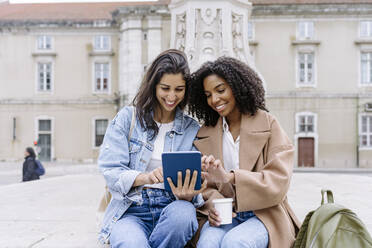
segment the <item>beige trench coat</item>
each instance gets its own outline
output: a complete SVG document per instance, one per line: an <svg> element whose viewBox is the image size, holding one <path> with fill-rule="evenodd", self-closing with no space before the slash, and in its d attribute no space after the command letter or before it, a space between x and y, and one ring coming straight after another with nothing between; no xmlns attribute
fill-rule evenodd
<svg viewBox="0 0 372 248"><path fill-rule="evenodd" d="M209 184L207 189L203 193L206 204L198 211L203 214L207 214L208 209L212 206L212 199L227 197L234 198L236 212L253 211L258 218L263 222L269 233L269 247L274 248L282 248L291 247L295 239L295 236L301 224L290 207L287 200L287 192L289 187L292 174L294 151L293 145L275 118L270 114L264 111L259 110L254 116L247 115L243 115L241 121L240 137L239 160L239 169L234 170L235 178L235 185L229 184ZM221 117L215 127L209 127L203 126L199 131L197 135L198 139L194 143L203 155L213 155L218 159L223 161L222 144L222 121Z"/></svg>

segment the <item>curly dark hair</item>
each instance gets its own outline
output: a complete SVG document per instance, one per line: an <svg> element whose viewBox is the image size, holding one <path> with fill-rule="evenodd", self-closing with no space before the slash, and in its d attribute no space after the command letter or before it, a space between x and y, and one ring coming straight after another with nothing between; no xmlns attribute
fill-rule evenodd
<svg viewBox="0 0 372 248"><path fill-rule="evenodd" d="M143 78L140 88L135 97L132 103L136 108L136 115L139 120L142 127L146 130L153 130L153 134L151 138L154 138L157 134L159 129L153 118L153 114L152 112L159 103L156 97L156 86L164 74L176 74L181 73L186 83L185 95L184 98L177 107L184 109L188 100L189 86L190 72L186 55L181 51L174 49L168 49L157 56L148 68L144 77Z"/></svg>
<svg viewBox="0 0 372 248"><path fill-rule="evenodd" d="M231 88L236 101L237 106L241 113L246 114L255 115L258 109L261 109L268 112L265 105L265 92L262 81L254 70L244 63L234 58L228 57L221 57L213 62L207 62L202 65L200 69L195 72L191 75L191 79L189 105L189 111L193 116L198 118L205 126L215 126L219 118L219 114L208 105L206 96L204 92L204 87L203 82L205 78L211 75L216 75L224 79L228 83Z"/></svg>

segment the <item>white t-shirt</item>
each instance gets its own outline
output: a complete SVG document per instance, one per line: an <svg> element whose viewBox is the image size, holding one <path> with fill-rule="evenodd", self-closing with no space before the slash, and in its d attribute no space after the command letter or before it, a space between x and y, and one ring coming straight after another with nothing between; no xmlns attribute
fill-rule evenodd
<svg viewBox="0 0 372 248"><path fill-rule="evenodd" d="M227 122L223 116L223 157L224 167L227 172L234 170L239 168L239 154L240 134L237 138L235 142L233 138L233 137L230 131L229 132L229 127Z"/></svg>
<svg viewBox="0 0 372 248"><path fill-rule="evenodd" d="M163 152L164 148L165 136L167 132L171 131L173 126L174 122L166 123L160 123L156 122L159 128L159 131L157 136L154 142L154 147L151 159L145 171L147 173L152 171L157 168L162 166L162 161L161 156ZM146 187L157 188L164 189L164 183L159 183L157 184L149 184L143 185Z"/></svg>

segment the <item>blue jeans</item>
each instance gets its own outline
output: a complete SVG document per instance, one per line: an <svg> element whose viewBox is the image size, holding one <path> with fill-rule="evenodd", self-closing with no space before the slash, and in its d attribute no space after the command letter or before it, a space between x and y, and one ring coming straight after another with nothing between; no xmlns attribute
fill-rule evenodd
<svg viewBox="0 0 372 248"><path fill-rule="evenodd" d="M184 247L188 241L192 238L198 227L195 208L192 203L181 200L175 200L173 194L161 189L144 189L142 192L143 203L133 203L121 218L114 225L110 237L110 241L111 247L130 248L147 248Z"/></svg>
<svg viewBox="0 0 372 248"><path fill-rule="evenodd" d="M199 240L197 246L199 248L239 248L266 248L268 245L268 232L263 223L256 217L252 211L237 213L237 217L233 218L232 224L224 225L217 227L213 227L209 225L209 222L206 222L201 231Z"/></svg>

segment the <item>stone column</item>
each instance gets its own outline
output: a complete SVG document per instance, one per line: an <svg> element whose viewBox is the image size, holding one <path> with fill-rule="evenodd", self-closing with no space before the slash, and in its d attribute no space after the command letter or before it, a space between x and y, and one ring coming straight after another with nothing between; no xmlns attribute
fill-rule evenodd
<svg viewBox="0 0 372 248"><path fill-rule="evenodd" d="M133 99L137 91L141 81L143 75L142 54L142 16L127 16L122 19L121 29L120 27L121 35L120 40L119 63L119 87L120 95L125 97L123 98L121 105L130 103Z"/></svg>
<svg viewBox="0 0 372 248"><path fill-rule="evenodd" d="M161 51L162 50L161 46L163 45L161 44L162 38L162 17L158 15L157 16L149 15L148 17L147 15L148 25L148 29L147 36L148 52L147 50L148 56L148 63L151 63Z"/></svg>
<svg viewBox="0 0 372 248"><path fill-rule="evenodd" d="M171 47L185 51L188 56L191 69L193 71L200 67L201 64L209 60L214 60L221 56L229 56L234 57L250 65L260 75L265 87L265 82L262 76L255 67L255 64L249 50L248 31L248 22L252 8L252 3L248 0L224 0L214 1L212 5L210 0L172 0L169 6L171 13Z"/></svg>

